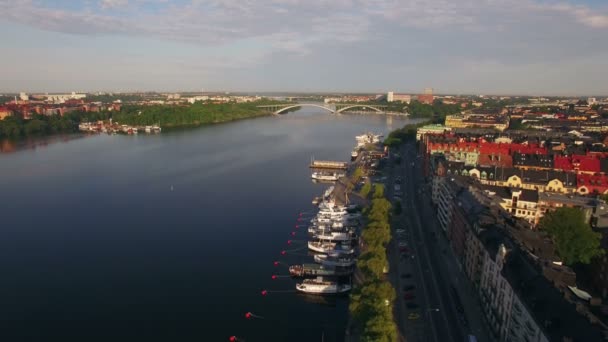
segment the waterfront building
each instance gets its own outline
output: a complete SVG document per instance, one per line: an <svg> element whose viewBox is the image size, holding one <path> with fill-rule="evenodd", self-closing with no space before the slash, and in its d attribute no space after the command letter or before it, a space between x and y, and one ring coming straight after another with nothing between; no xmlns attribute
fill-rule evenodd
<svg viewBox="0 0 608 342"><path fill-rule="evenodd" d="M420 141L422 136L428 134L432 135L435 134L443 134L447 132L450 132L452 129L441 124L430 124L417 128L416 141Z"/></svg>

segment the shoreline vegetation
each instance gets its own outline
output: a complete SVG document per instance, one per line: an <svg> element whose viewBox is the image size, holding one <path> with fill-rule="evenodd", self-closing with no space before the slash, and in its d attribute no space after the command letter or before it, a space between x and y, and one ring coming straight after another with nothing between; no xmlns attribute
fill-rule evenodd
<svg viewBox="0 0 608 342"><path fill-rule="evenodd" d="M357 268L362 280L353 290L350 296L349 311L356 327L357 333L361 341L377 342L382 341L387 342L396 341L398 335L393 310L396 292L386 276L388 272L388 260L386 247L391 240L390 219L391 203L385 198L383 185L376 182L371 200L371 204L364 209L365 216L367 223L361 234L363 242L363 253L357 258ZM361 195L367 198L371 190L371 186Z"/></svg>
<svg viewBox="0 0 608 342"><path fill-rule="evenodd" d="M84 122L107 121L111 119L116 123L131 125L159 125L163 128L179 128L196 127L204 125L221 123L245 119L273 115L269 111L256 107L262 105L279 104L283 102L264 99L259 101L242 103L231 102L218 104L209 102L196 102L190 105L124 105L120 111L109 111L95 112L73 111L62 116L58 115L47 116L41 115L34 115L28 120L13 116L0 120L0 138L18 140L30 137L36 137L78 132L78 125ZM294 111L299 108L295 108L288 111Z"/></svg>

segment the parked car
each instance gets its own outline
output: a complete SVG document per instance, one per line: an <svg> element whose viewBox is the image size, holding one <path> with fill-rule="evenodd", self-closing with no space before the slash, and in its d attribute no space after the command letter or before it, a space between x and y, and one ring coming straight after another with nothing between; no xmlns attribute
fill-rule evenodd
<svg viewBox="0 0 608 342"><path fill-rule="evenodd" d="M420 318L420 315L417 313L411 313L408 315L408 319L411 320L416 320Z"/></svg>
<svg viewBox="0 0 608 342"><path fill-rule="evenodd" d="M404 299L407 300L411 300L415 298L414 294L412 293L408 293L410 292L404 294Z"/></svg>
<svg viewBox="0 0 608 342"><path fill-rule="evenodd" d="M406 307L409 309L415 309L419 308L419 305L415 303L406 303Z"/></svg>

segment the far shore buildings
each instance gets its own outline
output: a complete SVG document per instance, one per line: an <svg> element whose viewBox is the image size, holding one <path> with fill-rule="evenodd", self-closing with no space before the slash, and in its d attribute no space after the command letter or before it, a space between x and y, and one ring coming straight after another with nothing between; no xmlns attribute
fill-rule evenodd
<svg viewBox="0 0 608 342"><path fill-rule="evenodd" d="M464 114L447 115L445 121L445 126L452 128L492 128L502 132L509 127L509 116L497 114L472 114L468 113Z"/></svg>
<svg viewBox="0 0 608 342"><path fill-rule="evenodd" d="M387 102L397 102L410 103L412 99L412 96L407 94L398 94L391 91L387 93Z"/></svg>

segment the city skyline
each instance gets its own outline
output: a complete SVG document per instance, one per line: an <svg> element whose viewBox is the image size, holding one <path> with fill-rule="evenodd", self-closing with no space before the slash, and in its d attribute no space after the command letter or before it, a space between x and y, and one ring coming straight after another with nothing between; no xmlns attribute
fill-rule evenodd
<svg viewBox="0 0 608 342"><path fill-rule="evenodd" d="M498 2L481 0L438 1L406 3L401 4L382 0L362 3L354 1L271 1L241 2L230 0L210 1L118 0L86 1L79 4L68 1L45 2L26 0L22 1L0 1L0 36L6 42L1 67L0 92L133 91L189 91L272 92L337 92L380 93L391 91L415 94L430 86L445 94L479 94L579 96L608 94L605 63L607 57L608 7L600 1L551 1L511 0Z"/></svg>

